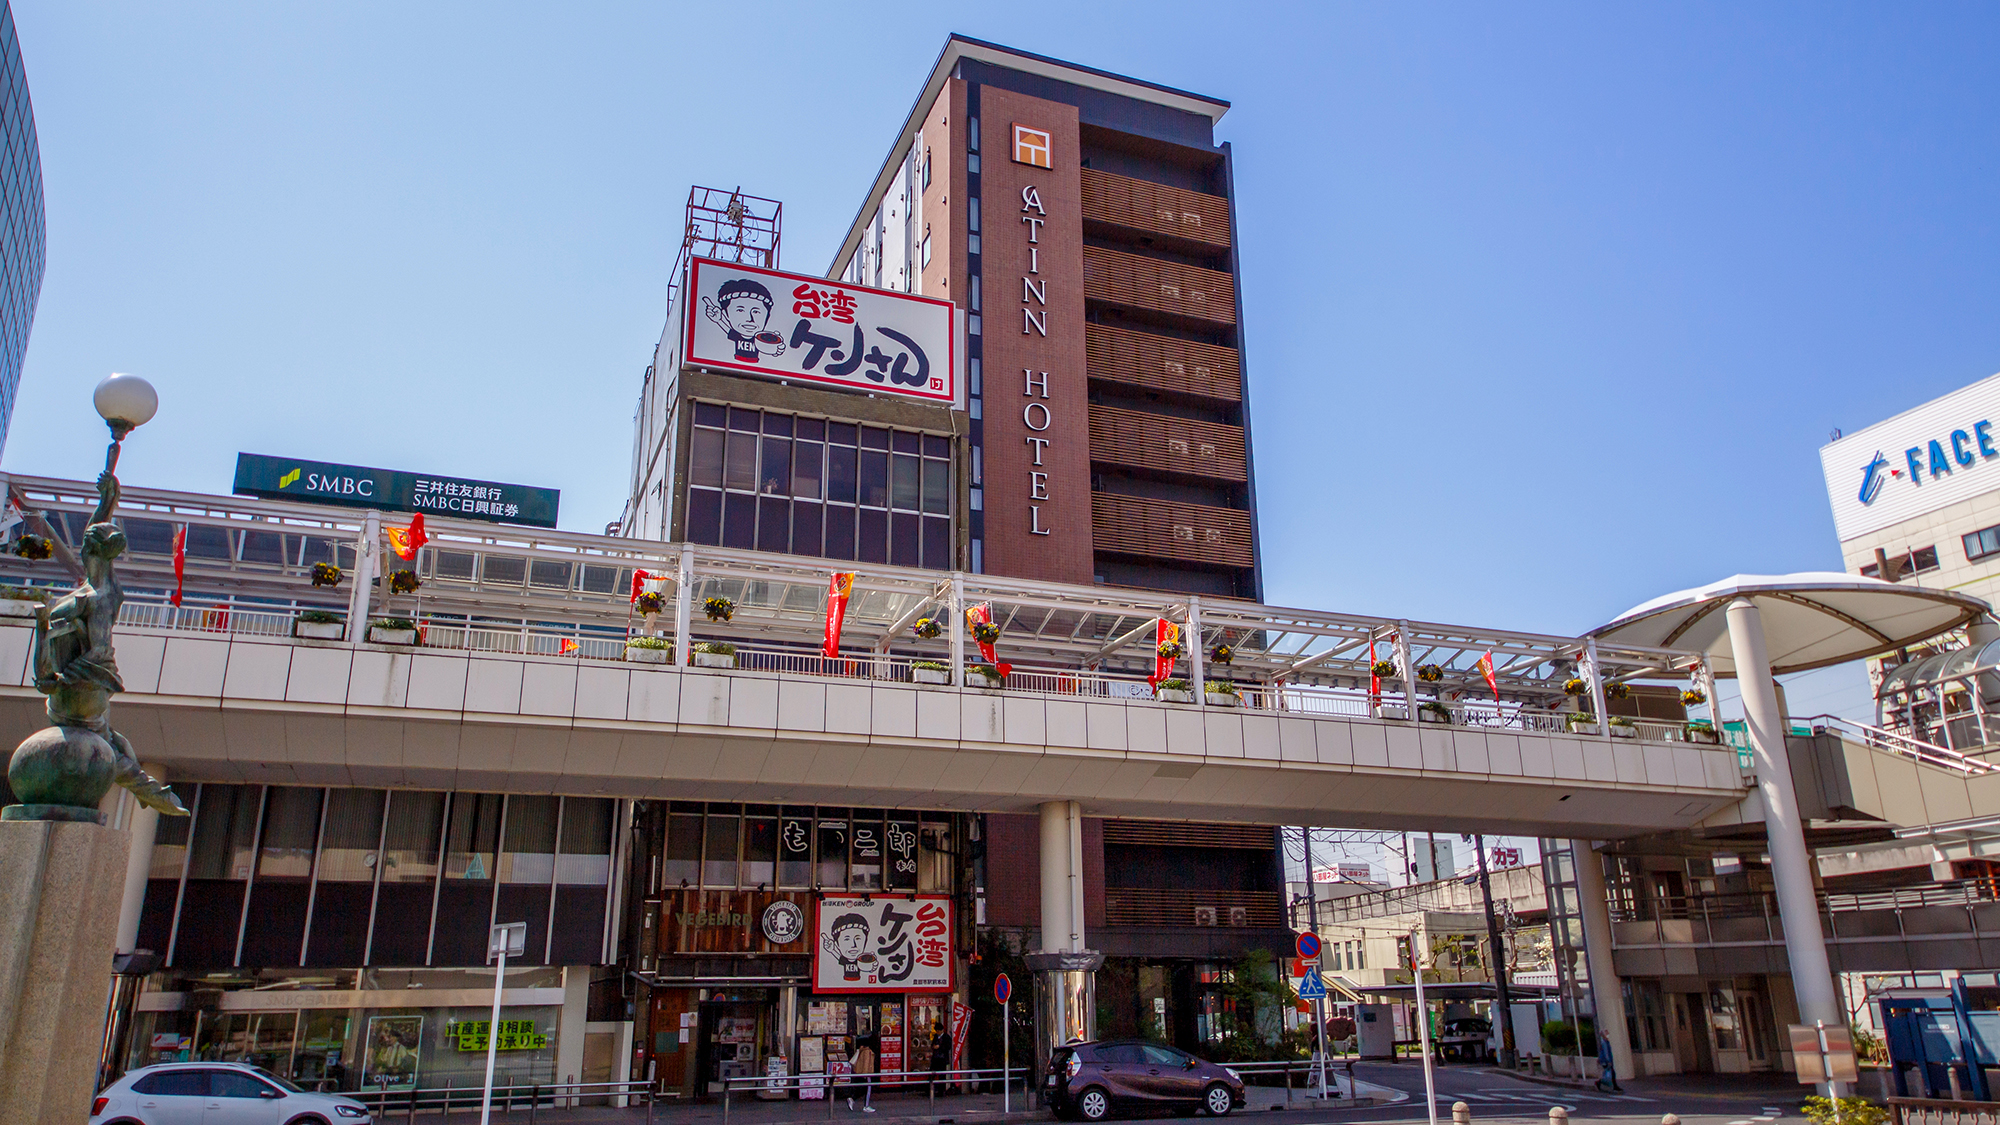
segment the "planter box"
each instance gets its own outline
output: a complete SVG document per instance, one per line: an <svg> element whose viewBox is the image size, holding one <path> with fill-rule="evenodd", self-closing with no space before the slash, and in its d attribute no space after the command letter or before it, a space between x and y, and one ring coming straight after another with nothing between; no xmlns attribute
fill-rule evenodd
<svg viewBox="0 0 2000 1125"><path fill-rule="evenodd" d="M0 598L0 618L34 618L40 602L13 598Z"/></svg>
<svg viewBox="0 0 2000 1125"><path fill-rule="evenodd" d="M1226 693L1210 691L1205 691L1204 696L1207 706L1224 707L1237 707L1240 702L1240 696L1234 693Z"/></svg>
<svg viewBox="0 0 2000 1125"><path fill-rule="evenodd" d="M1005 683L1004 678L989 677L979 673L967 673L965 677L965 685L970 687L993 690L1001 689Z"/></svg>
<svg viewBox="0 0 2000 1125"><path fill-rule="evenodd" d="M1379 718L1387 720L1405 720L1407 716L1405 709L1398 706L1381 706L1379 710Z"/></svg>
<svg viewBox="0 0 2000 1125"><path fill-rule="evenodd" d="M1608 729L1611 737L1632 739L1637 737L1637 728L1632 726L1611 725Z"/></svg>
<svg viewBox="0 0 2000 1125"><path fill-rule="evenodd" d="M1156 699L1160 701L1182 704L1189 704L1193 702L1192 692L1188 690L1158 688L1155 692Z"/></svg>
<svg viewBox="0 0 2000 1125"><path fill-rule="evenodd" d="M413 646L417 644L418 632L413 629L389 629L370 625L366 638L372 643L391 645Z"/></svg>
<svg viewBox="0 0 2000 1125"><path fill-rule="evenodd" d="M732 653L725 654L697 651L693 655L693 662L696 667L732 669L736 667L736 655Z"/></svg>
<svg viewBox="0 0 2000 1125"><path fill-rule="evenodd" d="M1716 732L1712 729L1706 730L1689 729L1685 733L1686 742L1711 745L1720 745L1720 740Z"/></svg>
<svg viewBox="0 0 2000 1125"><path fill-rule="evenodd" d="M346 627L344 622L335 622L331 623L294 621L293 634L297 638L335 641L344 640Z"/></svg>
<svg viewBox="0 0 2000 1125"><path fill-rule="evenodd" d="M1450 724L1450 717L1446 715L1441 715L1433 711L1419 710L1419 721L1425 723Z"/></svg>
<svg viewBox="0 0 2000 1125"><path fill-rule="evenodd" d="M913 668L911 674L913 683L948 686L950 682L950 671L941 669Z"/></svg>
<svg viewBox="0 0 2000 1125"><path fill-rule="evenodd" d="M674 654L672 649L645 647L628 647L624 650L626 661L654 664L672 664Z"/></svg>

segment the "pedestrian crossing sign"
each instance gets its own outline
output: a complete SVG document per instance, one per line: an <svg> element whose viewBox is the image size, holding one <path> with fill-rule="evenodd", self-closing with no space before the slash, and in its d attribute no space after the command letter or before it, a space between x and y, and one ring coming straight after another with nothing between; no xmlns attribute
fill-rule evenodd
<svg viewBox="0 0 2000 1125"><path fill-rule="evenodd" d="M1327 998L1327 987L1317 967L1311 967L1303 977L1297 990L1299 998L1306 1000L1322 1000Z"/></svg>

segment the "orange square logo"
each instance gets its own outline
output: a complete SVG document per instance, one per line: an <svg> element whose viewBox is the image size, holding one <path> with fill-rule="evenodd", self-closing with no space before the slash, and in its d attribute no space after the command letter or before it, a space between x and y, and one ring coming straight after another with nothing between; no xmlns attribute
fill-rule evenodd
<svg viewBox="0 0 2000 1125"><path fill-rule="evenodd" d="M1051 137L1049 132L1013 124L1013 150L1012 159L1016 162L1046 169L1052 169L1051 148Z"/></svg>

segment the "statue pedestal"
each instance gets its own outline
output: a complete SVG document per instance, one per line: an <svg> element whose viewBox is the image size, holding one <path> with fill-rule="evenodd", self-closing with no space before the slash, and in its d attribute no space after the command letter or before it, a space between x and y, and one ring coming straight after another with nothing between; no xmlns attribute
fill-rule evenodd
<svg viewBox="0 0 2000 1125"><path fill-rule="evenodd" d="M83 1120L94 1095L128 847L125 833L91 823L0 820L0 1044L0 1125Z"/></svg>

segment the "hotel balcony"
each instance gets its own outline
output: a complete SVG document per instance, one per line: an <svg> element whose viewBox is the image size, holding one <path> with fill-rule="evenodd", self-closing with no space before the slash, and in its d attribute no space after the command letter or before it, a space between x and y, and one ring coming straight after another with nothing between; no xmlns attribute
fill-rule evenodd
<svg viewBox="0 0 2000 1125"><path fill-rule="evenodd" d="M1081 170L1083 216L1087 225L1100 223L1126 231L1162 236L1169 240L1197 244L1189 249L1226 250L1230 244L1229 204L1227 199L1087 167Z"/></svg>
<svg viewBox="0 0 2000 1125"><path fill-rule="evenodd" d="M1100 247L1084 246L1085 298L1213 325L1234 326L1236 319L1234 285L1230 273Z"/></svg>
<svg viewBox="0 0 2000 1125"><path fill-rule="evenodd" d="M1241 368L1238 353L1230 348L1099 324L1086 325L1086 357L1088 378L1164 393L1234 404L1242 400Z"/></svg>
<svg viewBox="0 0 2000 1125"><path fill-rule="evenodd" d="M1247 456L1241 427L1095 404L1090 407L1091 460L1096 463L1237 483L1248 482Z"/></svg>

